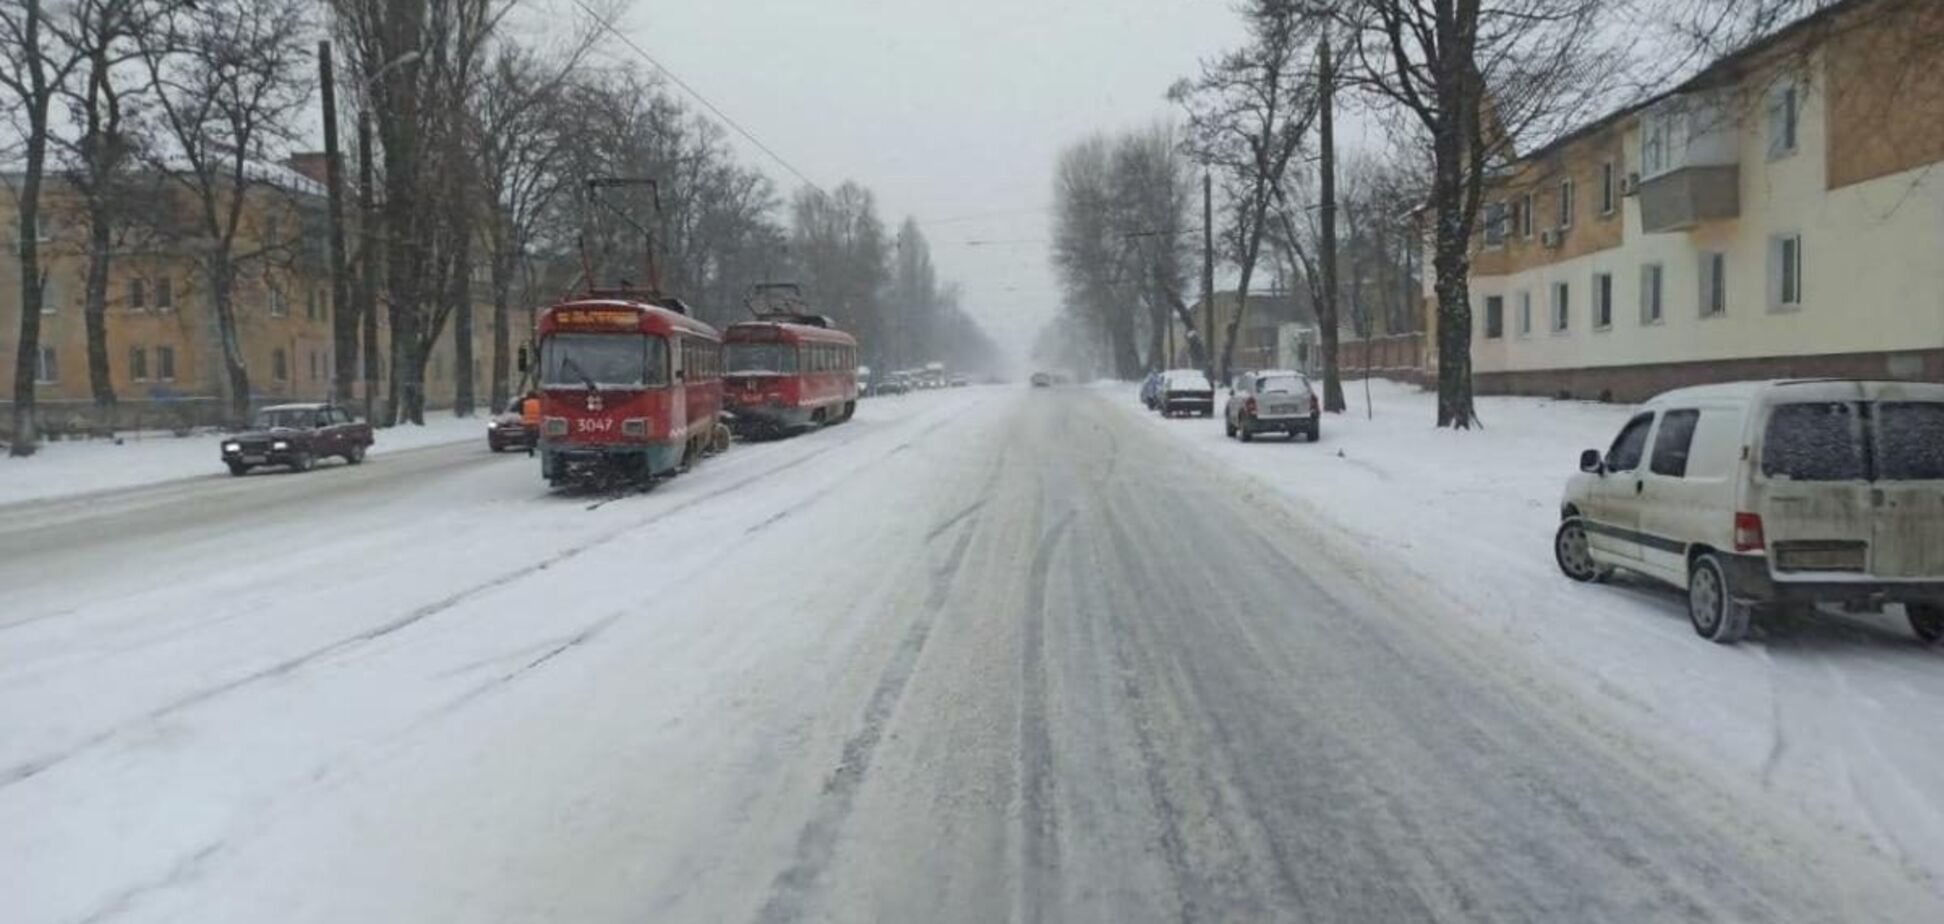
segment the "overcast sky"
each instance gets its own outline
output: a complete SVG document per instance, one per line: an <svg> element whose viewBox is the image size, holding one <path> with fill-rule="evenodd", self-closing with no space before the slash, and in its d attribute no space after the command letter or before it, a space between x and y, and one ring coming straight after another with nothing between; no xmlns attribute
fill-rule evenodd
<svg viewBox="0 0 1944 924"><path fill-rule="evenodd" d="M715 0L636 0L616 23L649 53L819 185L828 188L852 178L876 191L884 222L893 229L908 213L923 222L942 276L964 285L966 306L1000 343L1020 356L1058 303L1046 242L1053 159L1060 147L1094 130L1131 127L1176 114L1162 96L1173 80L1192 73L1197 61L1239 41L1241 29L1226 0ZM800 184L788 172L736 137L737 148L788 191ZM608 54L620 59L634 55L616 42Z"/></svg>

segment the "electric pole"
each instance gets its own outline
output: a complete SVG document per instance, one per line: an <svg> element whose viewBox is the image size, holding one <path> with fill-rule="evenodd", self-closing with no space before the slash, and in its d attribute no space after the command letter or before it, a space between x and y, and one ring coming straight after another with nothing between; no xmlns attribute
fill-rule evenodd
<svg viewBox="0 0 1944 924"><path fill-rule="evenodd" d="M1342 412L1346 406L1339 374L1338 357L1338 310L1335 164L1333 126L1334 76L1329 39L1326 34L1319 42L1320 128L1321 159L1320 172L1321 268L1323 296L1319 317L1324 370L1324 409L1330 412Z"/></svg>
<svg viewBox="0 0 1944 924"><path fill-rule="evenodd" d="M333 340L333 401L348 402L352 394L357 354L357 314L349 307L345 250L343 182L331 43L323 39L317 44L322 99L329 234Z"/></svg>
<svg viewBox="0 0 1944 924"><path fill-rule="evenodd" d="M1204 357L1207 364L1207 374L1212 384L1215 377L1214 358L1217 351L1215 336L1214 283L1214 255L1212 205L1212 177L1205 167L1203 181L1203 253L1202 286L1205 330Z"/></svg>
<svg viewBox="0 0 1944 924"><path fill-rule="evenodd" d="M374 422L378 387L380 354L378 342L376 294L377 216L375 203L371 129L369 115L361 110L358 117L357 138L359 157L359 195L361 244L359 310L364 344L363 355L364 403L365 421Z"/></svg>

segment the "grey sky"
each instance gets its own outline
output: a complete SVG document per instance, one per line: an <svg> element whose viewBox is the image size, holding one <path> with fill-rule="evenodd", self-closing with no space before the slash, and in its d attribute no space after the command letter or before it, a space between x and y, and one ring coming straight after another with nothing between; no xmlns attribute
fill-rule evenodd
<svg viewBox="0 0 1944 924"><path fill-rule="evenodd" d="M923 222L942 275L964 284L967 307L1003 345L1020 355L1059 302L1045 247L1052 162L1059 148L1090 131L1134 126L1175 113L1162 97L1170 83L1240 37L1239 21L1224 0L668 0L636 0L617 22L636 42L809 177L826 188L852 178L874 189L889 226L911 213ZM738 150L789 190L797 180L737 138ZM618 43L609 53L620 59L634 54Z"/></svg>

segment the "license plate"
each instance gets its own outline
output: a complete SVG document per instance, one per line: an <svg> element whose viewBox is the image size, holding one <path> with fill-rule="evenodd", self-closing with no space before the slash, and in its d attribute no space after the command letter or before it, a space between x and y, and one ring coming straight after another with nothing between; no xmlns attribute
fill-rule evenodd
<svg viewBox="0 0 1944 924"><path fill-rule="evenodd" d="M267 457L262 455L243 455L240 460L245 464L262 464L267 461Z"/></svg>
<svg viewBox="0 0 1944 924"><path fill-rule="evenodd" d="M1292 404L1276 404L1269 407L1269 413L1279 415L1293 415L1298 413L1298 407Z"/></svg>
<svg viewBox="0 0 1944 924"><path fill-rule="evenodd" d="M1862 543L1850 544L1811 545L1797 546L1779 545L1776 551L1778 571L1821 571L1862 572L1865 566L1866 550Z"/></svg>

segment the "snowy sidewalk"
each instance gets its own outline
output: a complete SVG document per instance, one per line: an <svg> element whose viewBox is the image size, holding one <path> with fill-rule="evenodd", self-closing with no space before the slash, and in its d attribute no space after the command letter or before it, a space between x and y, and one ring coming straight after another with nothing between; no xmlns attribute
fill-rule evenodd
<svg viewBox="0 0 1944 924"><path fill-rule="evenodd" d="M165 434L149 434L139 439L129 438L118 444L108 440L43 442L34 456L19 460L0 455L0 505L79 495L223 473L219 447L226 434L201 433L180 438ZM453 417L447 412L429 412L426 426L403 426L377 430L372 455L478 439L484 448L486 413L463 419Z"/></svg>
<svg viewBox="0 0 1944 924"><path fill-rule="evenodd" d="M1438 613L1401 613L1398 618L1462 617L1486 639L1519 655L1533 674L1562 680L1595 705L1691 754L1741 785L1774 789L1824 820L1869 839L1944 884L1944 793L1935 784L1944 749L1935 718L1944 702L1944 653L1919 647L1899 616L1823 612L1815 620L1760 627L1749 641L1734 647L1713 646L1693 635L1679 593L1641 579L1620 578L1607 585L1577 585L1560 576L1549 551L1561 493L1582 449L1606 447L1632 410L1628 407L1520 398L1480 398L1483 431L1457 432L1436 429L1434 395L1390 382L1371 382L1375 419L1367 419L1362 383L1348 382L1349 413L1326 416L1318 445L1265 437L1247 445L1224 437L1219 409L1214 419L1163 419L1140 408L1134 386L1108 386L1101 395L1192 449L1282 494L1389 578L1412 579L1446 605Z"/></svg>

